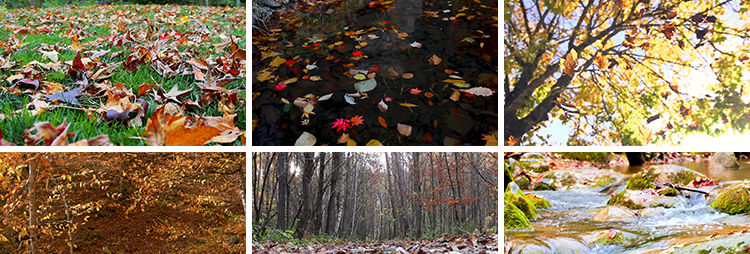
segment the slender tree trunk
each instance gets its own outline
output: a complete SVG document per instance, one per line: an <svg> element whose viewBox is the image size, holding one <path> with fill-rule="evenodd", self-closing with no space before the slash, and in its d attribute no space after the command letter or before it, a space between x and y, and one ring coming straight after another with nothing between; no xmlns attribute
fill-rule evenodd
<svg viewBox="0 0 750 254"><path fill-rule="evenodd" d="M315 201L315 207L313 211L313 220L311 232L318 235L322 228L321 224L323 219L324 213L320 210L322 210L323 197L325 192L324 184L325 180L325 166L326 164L325 159L326 153L319 153L318 161L317 165L319 165L318 184L317 193Z"/></svg>
<svg viewBox="0 0 750 254"><path fill-rule="evenodd" d="M289 168L289 153L280 153L276 161L276 166L275 168L277 176L278 186L277 213L277 229L282 230L286 230L287 226L286 216L287 210L287 179Z"/></svg>
<svg viewBox="0 0 750 254"><path fill-rule="evenodd" d="M331 166L332 165L333 169L331 173L331 178L330 193L329 200L327 208L327 214L325 230L326 234L333 235L335 231L335 224L338 219L338 211L337 207L338 199L338 182L339 176L343 166L341 162L342 153L333 153Z"/></svg>
<svg viewBox="0 0 750 254"><path fill-rule="evenodd" d="M412 178L413 186L413 191L415 194L415 200L413 208L413 217L415 220L416 225L414 237L421 238L422 232L422 206L420 198L421 196L421 178L420 157L420 153L412 153L413 161L412 173L413 179Z"/></svg>
<svg viewBox="0 0 750 254"><path fill-rule="evenodd" d="M447 160L447 154L444 153L443 156L446 170L448 174L448 178L449 182L451 188L452 196L455 200L456 196L456 192L452 180L450 167ZM458 222L459 220L458 213L458 209L453 208L454 212L455 222Z"/></svg>
<svg viewBox="0 0 750 254"><path fill-rule="evenodd" d="M39 247L37 242L38 238L37 225L37 215L36 211L38 207L35 197L36 193L36 183L37 171L36 167L30 164L30 159L27 165L29 174L28 185L28 200L29 204L28 208L29 216L29 227L30 247L29 252L33 254L39 253Z"/></svg>
<svg viewBox="0 0 750 254"><path fill-rule="evenodd" d="M458 153L454 153L454 161L455 169L456 183L458 194L459 203L458 203L460 211L460 218L459 223L463 223L464 222L465 214L463 202L462 197L461 186L459 168L459 164Z"/></svg>

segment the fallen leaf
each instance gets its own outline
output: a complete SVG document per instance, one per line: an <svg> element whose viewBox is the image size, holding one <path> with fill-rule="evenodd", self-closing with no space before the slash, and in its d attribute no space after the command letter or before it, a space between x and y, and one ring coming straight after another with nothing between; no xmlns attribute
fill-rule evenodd
<svg viewBox="0 0 750 254"><path fill-rule="evenodd" d="M179 146L199 146L204 144L212 138L223 131L211 126L189 125L187 117L183 117L165 112L165 105L154 111L152 118L147 120L146 129L141 135L148 135L153 146L154 145Z"/></svg>
<svg viewBox="0 0 750 254"><path fill-rule="evenodd" d="M413 107L418 107L417 105L409 103L400 103L399 105L406 107L412 108Z"/></svg>
<svg viewBox="0 0 750 254"><path fill-rule="evenodd" d="M280 65L285 63L286 61L285 59L277 56L269 65L272 67L279 67Z"/></svg>
<svg viewBox="0 0 750 254"><path fill-rule="evenodd" d="M481 96L488 97L493 95L494 93L495 92L490 89L485 87L473 87L475 88L465 89L460 90L462 91L471 94Z"/></svg>
<svg viewBox="0 0 750 254"><path fill-rule="evenodd" d="M403 75L402 73L402 78L406 79L410 79L414 77L415 76L411 73L404 73Z"/></svg>
<svg viewBox="0 0 750 254"><path fill-rule="evenodd" d="M388 105L382 100L378 103L378 107L381 112L386 112L388 109Z"/></svg>
<svg viewBox="0 0 750 254"><path fill-rule="evenodd" d="M78 100L75 98L77 97L81 94L82 90L81 88L76 88L72 90L67 92L60 92L50 95L45 95L48 101L52 102L55 101L59 101L66 102L74 104L80 104Z"/></svg>
<svg viewBox="0 0 750 254"><path fill-rule="evenodd" d="M428 98L432 98L434 95L434 94L430 92L427 92L423 95Z"/></svg>
<svg viewBox="0 0 750 254"><path fill-rule="evenodd" d="M338 138L337 143L341 144L345 143L349 143L347 142L351 139L349 139L349 135L346 133L344 133Z"/></svg>
<svg viewBox="0 0 750 254"><path fill-rule="evenodd" d="M297 140L296 139L295 146L311 146L315 144L316 142L316 137L313 135L307 132L303 132Z"/></svg>
<svg viewBox="0 0 750 254"><path fill-rule="evenodd" d="M350 139L348 139L346 143L347 143L347 146L357 146L357 144L354 140Z"/></svg>
<svg viewBox="0 0 750 254"><path fill-rule="evenodd" d="M508 144L509 146L513 146L517 143L516 139L512 136L509 136L508 140Z"/></svg>
<svg viewBox="0 0 750 254"><path fill-rule="evenodd" d="M432 65L437 65L441 63L442 59L437 56L434 53L429 59L429 63Z"/></svg>
<svg viewBox="0 0 750 254"><path fill-rule="evenodd" d="M450 99L454 101L458 101L460 98L460 92L456 90L454 90L450 97Z"/></svg>
<svg viewBox="0 0 750 254"><path fill-rule="evenodd" d="M412 131L412 126L403 124L398 123L400 124L397 125L397 129L399 133L407 137L411 135Z"/></svg>
<svg viewBox="0 0 750 254"><path fill-rule="evenodd" d="M394 70L392 69L394 68L389 68L388 71L389 76L393 77L397 77L400 75Z"/></svg>
<svg viewBox="0 0 750 254"><path fill-rule="evenodd" d="M378 120L382 127L383 126L385 128L387 128L387 124L385 119L381 116L378 116Z"/></svg>
<svg viewBox="0 0 750 254"><path fill-rule="evenodd" d="M371 139L371 140L367 142L366 146L382 146L382 143L379 141L375 139Z"/></svg>

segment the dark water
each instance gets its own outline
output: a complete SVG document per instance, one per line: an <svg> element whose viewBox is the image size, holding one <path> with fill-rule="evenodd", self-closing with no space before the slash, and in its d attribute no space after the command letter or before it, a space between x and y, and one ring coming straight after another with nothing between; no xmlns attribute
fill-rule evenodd
<svg viewBox="0 0 750 254"><path fill-rule="evenodd" d="M498 61L497 56L497 1L425 1L405 0L383 5L368 1L334 1L314 6L297 5L296 9L282 11L275 23L282 30L270 35L253 30L253 94L253 118L258 123L253 129L253 145L292 145L304 131L316 135L318 145L327 144L334 145L341 134L346 133L360 146L373 138L386 145L485 145L483 138L497 132L498 101L497 92ZM344 94L356 93L352 83L359 82L346 74L351 69L369 70L377 67L381 71L376 74L377 87L353 105L345 101ZM466 95L463 91L457 102L449 98L456 87L442 81L451 78L446 69L464 80L472 87L487 87L496 92L488 97ZM261 59L264 47L269 47L281 57L288 60L298 56L299 61L291 66L283 65L272 71L279 78L261 82L257 80L257 72L267 68L272 58ZM303 122L301 108L285 105L281 99L292 101L310 94L318 96L333 94L330 100L318 102L308 122ZM347 119L355 116L364 116L364 124L342 131L331 130L332 124L337 119ZM410 136L400 135L395 127L399 124L411 125L413 130ZM273 91L279 82L292 78L299 80L281 91ZM391 77L387 72L390 67L399 74L412 73L414 78ZM379 111L378 103L389 97L387 112ZM442 59L440 64L434 65L427 62L433 54ZM318 67L305 73L300 71L313 62ZM322 77L321 81L304 80L305 75ZM354 52L360 52L368 58L353 59ZM347 36L347 32L366 31L356 36ZM385 120L387 127L380 126L379 116ZM421 43L421 48L411 47L413 42ZM398 104L407 103L417 106L409 108ZM354 47L363 42L368 44L360 49ZM411 89L421 90L419 94L410 93ZM320 43L317 50L313 47L316 43Z"/></svg>
<svg viewBox="0 0 750 254"><path fill-rule="evenodd" d="M705 199L700 195L695 195L689 199L685 199L685 205L669 209L657 208L660 215L649 217L639 217L633 222L600 222L590 220L599 210L605 207L610 195L599 192L601 188L586 190L554 191L533 191L551 200L552 209L538 209L537 221L532 222L535 231L505 231L506 253L550 253L552 249L559 253L658 253L673 246L701 240L712 235L724 235L734 232L750 229L750 216L746 215L731 216L718 212L707 205ZM705 174L719 183L718 187L750 178L750 161L740 160L741 170L718 170L709 168L708 160L694 162L671 162L671 164L687 167ZM588 244L588 240L600 233L610 229L620 230L635 240L623 246L610 245L606 246ZM648 165L643 166L605 166L605 167L624 174L633 175Z"/></svg>

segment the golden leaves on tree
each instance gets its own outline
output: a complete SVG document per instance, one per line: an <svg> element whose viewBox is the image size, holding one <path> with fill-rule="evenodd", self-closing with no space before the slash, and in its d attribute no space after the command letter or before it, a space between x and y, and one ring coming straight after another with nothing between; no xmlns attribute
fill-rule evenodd
<svg viewBox="0 0 750 254"><path fill-rule="evenodd" d="M571 49L570 53L567 54L566 58L563 63L563 72L570 76L570 77L574 77L576 72L575 68L576 68L578 64L577 57L578 59L577 53L575 49Z"/></svg>

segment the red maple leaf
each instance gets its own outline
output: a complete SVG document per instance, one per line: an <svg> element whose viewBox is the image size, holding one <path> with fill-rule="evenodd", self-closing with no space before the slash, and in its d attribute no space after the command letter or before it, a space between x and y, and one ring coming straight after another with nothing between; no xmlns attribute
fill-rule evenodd
<svg viewBox="0 0 750 254"><path fill-rule="evenodd" d="M423 91L417 88L411 88L409 92L412 94L419 94Z"/></svg>
<svg viewBox="0 0 750 254"><path fill-rule="evenodd" d="M337 119L332 125L331 129L336 128L337 128L337 132L342 130L342 128L345 132L347 127L348 128L351 127L351 120L347 119Z"/></svg>
<svg viewBox="0 0 750 254"><path fill-rule="evenodd" d="M611 239L612 239L616 236L617 232L616 230L612 229L610 229L608 233L608 237Z"/></svg>
<svg viewBox="0 0 750 254"><path fill-rule="evenodd" d="M342 45L337 48L339 49L345 49L345 47L346 46Z"/></svg>
<svg viewBox="0 0 750 254"><path fill-rule="evenodd" d="M361 57L363 56L363 52L359 51L355 51L354 53L353 51L353 56L356 57Z"/></svg>
<svg viewBox="0 0 750 254"><path fill-rule="evenodd" d="M356 126L362 124L364 121L362 116L357 115L357 116L350 118L351 122L351 126Z"/></svg>
<svg viewBox="0 0 750 254"><path fill-rule="evenodd" d="M297 61L293 60L288 60L284 63L286 64L284 65L291 66Z"/></svg>
<svg viewBox="0 0 750 254"><path fill-rule="evenodd" d="M274 90L276 91L280 91L286 88L286 85L282 83L278 84L277 86L275 86Z"/></svg>

